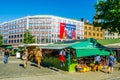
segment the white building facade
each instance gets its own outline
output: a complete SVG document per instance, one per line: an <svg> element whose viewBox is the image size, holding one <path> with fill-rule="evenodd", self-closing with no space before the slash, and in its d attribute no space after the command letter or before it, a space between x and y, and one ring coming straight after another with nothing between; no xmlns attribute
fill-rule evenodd
<svg viewBox="0 0 120 80"><path fill-rule="evenodd" d="M120 34L116 33L112 33L114 32L110 33L106 30L104 30L104 39L113 39L120 38Z"/></svg>
<svg viewBox="0 0 120 80"><path fill-rule="evenodd" d="M0 23L0 34L2 34L2 25Z"/></svg>
<svg viewBox="0 0 120 80"><path fill-rule="evenodd" d="M75 39L77 40L84 39L84 22L71 19L65 18L60 17L51 15L39 15L35 16L29 16L21 18L6 22L0 24L0 29L2 36L3 34L3 40L5 41L3 41L5 45L12 45L23 44L24 34L25 30L28 29L32 33L30 34L36 37L36 43L40 44L45 43L54 43L60 41L67 40L71 40Z"/></svg>

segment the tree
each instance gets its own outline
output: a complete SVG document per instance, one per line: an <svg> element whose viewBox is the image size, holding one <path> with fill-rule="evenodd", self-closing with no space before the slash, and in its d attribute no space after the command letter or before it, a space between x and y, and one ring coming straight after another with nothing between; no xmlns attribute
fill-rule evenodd
<svg viewBox="0 0 120 80"><path fill-rule="evenodd" d="M3 45L3 37L0 33L0 46Z"/></svg>
<svg viewBox="0 0 120 80"><path fill-rule="evenodd" d="M26 44L35 43L35 37L31 35L29 30L27 28L24 35L24 41L22 41Z"/></svg>
<svg viewBox="0 0 120 80"><path fill-rule="evenodd" d="M95 5L96 11L96 13L94 17L94 23L93 21L94 26L99 26L103 28L101 29L106 29L110 32L116 32L120 33L120 0L99 0L99 3Z"/></svg>

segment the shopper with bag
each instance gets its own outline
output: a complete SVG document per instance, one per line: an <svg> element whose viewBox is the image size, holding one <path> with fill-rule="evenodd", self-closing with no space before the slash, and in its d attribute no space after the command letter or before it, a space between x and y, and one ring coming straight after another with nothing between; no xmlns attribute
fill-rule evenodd
<svg viewBox="0 0 120 80"><path fill-rule="evenodd" d="M24 65L24 68L28 67L27 66L28 56L28 49L27 49L23 52L22 57Z"/></svg>

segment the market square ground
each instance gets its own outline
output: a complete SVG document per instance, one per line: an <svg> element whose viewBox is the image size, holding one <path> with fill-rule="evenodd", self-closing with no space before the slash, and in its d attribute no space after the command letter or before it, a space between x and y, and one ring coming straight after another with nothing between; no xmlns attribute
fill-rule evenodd
<svg viewBox="0 0 120 80"><path fill-rule="evenodd" d="M10 57L9 62L8 64L4 64L2 59L0 59L0 80L120 80L120 71L119 66L120 68L120 63L116 64L115 66L115 70L112 74L108 74L107 71L108 70L105 70L97 72L93 72L91 71L82 73L76 72L68 72L64 71L54 68L43 67L40 69L39 69L35 66L36 64L29 62L28 65L27 69L24 69L22 66L23 62L19 59L17 59L14 57Z"/></svg>

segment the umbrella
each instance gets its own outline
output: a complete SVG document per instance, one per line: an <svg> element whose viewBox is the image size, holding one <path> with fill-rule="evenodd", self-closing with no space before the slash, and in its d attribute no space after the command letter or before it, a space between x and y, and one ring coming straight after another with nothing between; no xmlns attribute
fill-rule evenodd
<svg viewBox="0 0 120 80"><path fill-rule="evenodd" d="M12 46L8 46L5 48L10 49L12 48Z"/></svg>

